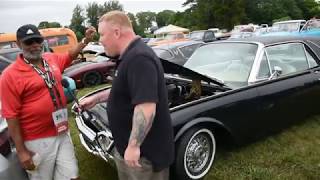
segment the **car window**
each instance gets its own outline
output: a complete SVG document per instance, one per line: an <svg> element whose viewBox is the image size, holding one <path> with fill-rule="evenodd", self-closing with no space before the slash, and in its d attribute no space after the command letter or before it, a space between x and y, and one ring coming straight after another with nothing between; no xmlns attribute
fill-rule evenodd
<svg viewBox="0 0 320 180"><path fill-rule="evenodd" d="M267 59L266 53L264 53L264 54L259 67L259 70L257 78L259 79L268 78L270 75L270 70Z"/></svg>
<svg viewBox="0 0 320 180"><path fill-rule="evenodd" d="M58 46L65 45L69 44L69 41L67 36L65 35L62 35L58 36L51 36L44 38L47 40L49 47L53 47Z"/></svg>
<svg viewBox="0 0 320 180"><path fill-rule="evenodd" d="M289 43L285 44L277 45L266 48L268 59L270 63L271 69L273 71L275 66L276 66L280 67L282 71L281 75L291 74L292 73L305 70L309 68L308 62L305 51L304 45L300 43Z"/></svg>
<svg viewBox="0 0 320 180"><path fill-rule="evenodd" d="M205 33L204 40L210 40L214 39L214 33L210 31L209 31Z"/></svg>
<svg viewBox="0 0 320 180"><path fill-rule="evenodd" d="M306 52L306 54L309 64L309 66L310 68L318 66L317 62L316 61L310 54L307 50Z"/></svg>
<svg viewBox="0 0 320 180"><path fill-rule="evenodd" d="M200 44L195 44L187 46L186 46L179 48L179 49L185 58L189 58L194 52L196 49L200 47Z"/></svg>

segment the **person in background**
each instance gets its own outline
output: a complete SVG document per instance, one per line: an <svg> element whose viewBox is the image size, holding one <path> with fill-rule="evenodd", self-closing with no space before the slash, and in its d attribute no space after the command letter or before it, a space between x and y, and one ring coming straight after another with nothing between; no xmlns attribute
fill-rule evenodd
<svg viewBox="0 0 320 180"><path fill-rule="evenodd" d="M111 57L119 57L117 61L118 66L112 84L112 89L104 91L84 99L80 103L80 107L86 109L92 108L95 104L107 101L108 106L107 111L111 131L114 138L116 151L114 157L117 167L119 180L165 180L169 179L169 167L174 159L174 146L173 131L169 111L167 94L164 77L164 72L160 61L152 49L145 44L134 32L130 21L128 17L124 12L118 11L111 11L100 18L98 31L100 35L100 41L104 47L107 55Z"/></svg>
<svg viewBox="0 0 320 180"><path fill-rule="evenodd" d="M2 74L0 83L2 108L2 116L7 119L9 133L13 140L16 147L18 157L24 169L27 170L30 180L62 180L79 179L78 168L73 145L71 141L68 124L68 118L66 106L66 100L61 82L63 70L70 65L73 59L76 59L79 53L92 39L96 29L91 27L86 30L85 38L67 53L62 54L48 53L43 53L42 48L44 40L37 27L31 24L27 24L20 27L17 31L17 45L22 49L22 53L17 56L16 61L7 67Z"/></svg>

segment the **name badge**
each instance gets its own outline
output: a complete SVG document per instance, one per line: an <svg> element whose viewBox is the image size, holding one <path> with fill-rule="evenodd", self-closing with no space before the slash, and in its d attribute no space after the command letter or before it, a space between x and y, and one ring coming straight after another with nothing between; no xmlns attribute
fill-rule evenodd
<svg viewBox="0 0 320 180"><path fill-rule="evenodd" d="M67 131L68 129L68 115L67 108L62 108L64 109L60 109L52 113L52 117L56 128L56 130L59 135Z"/></svg>

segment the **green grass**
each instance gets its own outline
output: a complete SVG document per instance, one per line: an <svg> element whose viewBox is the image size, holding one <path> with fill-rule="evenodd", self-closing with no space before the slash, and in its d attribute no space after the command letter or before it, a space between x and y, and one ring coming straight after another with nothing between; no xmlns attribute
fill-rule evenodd
<svg viewBox="0 0 320 180"><path fill-rule="evenodd" d="M308 119L297 125L290 127L282 132L252 144L226 151L220 151L218 152L212 168L204 180L293 180L320 180L320 114ZM86 151L79 141L78 132L75 126L73 115L69 112L69 117L72 137L75 147L76 153L79 163L80 175L82 180L116 180L117 176L116 169L101 159L92 155ZM79 91L78 98L91 91L106 86L102 85L92 88L86 88Z"/></svg>

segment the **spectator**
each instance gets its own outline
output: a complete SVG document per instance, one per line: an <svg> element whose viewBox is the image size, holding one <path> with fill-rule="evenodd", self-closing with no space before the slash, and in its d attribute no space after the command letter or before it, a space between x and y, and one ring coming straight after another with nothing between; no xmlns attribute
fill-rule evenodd
<svg viewBox="0 0 320 180"><path fill-rule="evenodd" d="M61 83L62 75L63 70L71 64L72 60L76 58L80 52L92 38L95 31L95 28L89 28L86 32L86 37L66 54L42 53L42 49L44 38L40 33L36 26L28 24L20 27L17 31L17 45L22 49L22 53L17 56L16 61L6 68L1 77L1 91L2 113L3 117L7 119L9 132L15 144L18 157L24 169L27 170L30 180L67 180L79 178L76 158L68 129L66 102Z"/></svg>
<svg viewBox="0 0 320 180"><path fill-rule="evenodd" d="M173 131L168 106L168 102L163 69L160 61L152 49L143 42L140 37L136 36L132 28L131 22L125 13L118 11L112 11L102 16L99 23L99 28L100 40L105 49L107 55L115 57L119 56L118 65L112 84L112 90L101 92L95 96L88 97L80 102L81 108L91 108L97 103L108 101L108 106L107 111L111 129L115 142L116 152L114 156L118 171L118 176L120 180L165 180L169 179L169 166L173 162L174 156L173 150L174 146Z"/></svg>

